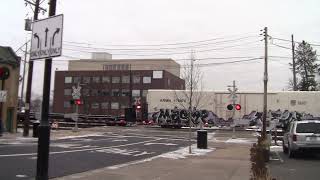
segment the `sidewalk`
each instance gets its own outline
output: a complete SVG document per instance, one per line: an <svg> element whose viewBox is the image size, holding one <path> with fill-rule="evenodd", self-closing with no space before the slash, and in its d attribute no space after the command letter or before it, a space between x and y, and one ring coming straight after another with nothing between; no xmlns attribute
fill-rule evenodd
<svg viewBox="0 0 320 180"><path fill-rule="evenodd" d="M113 166L81 173L53 179L54 180L250 180L250 168L249 151L250 145L246 144L240 144L218 143L209 142L209 148L216 147L215 150L204 155L194 156L188 156L185 158L176 159L161 157L148 159L140 162L133 162L125 165Z"/></svg>

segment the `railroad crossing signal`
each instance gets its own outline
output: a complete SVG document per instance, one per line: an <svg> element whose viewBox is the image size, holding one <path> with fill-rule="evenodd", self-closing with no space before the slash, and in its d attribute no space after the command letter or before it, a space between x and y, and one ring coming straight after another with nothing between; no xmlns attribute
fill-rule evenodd
<svg viewBox="0 0 320 180"><path fill-rule="evenodd" d="M228 110L233 110L234 109L239 111L240 109L241 111L241 105L239 104L228 104L227 107Z"/></svg>

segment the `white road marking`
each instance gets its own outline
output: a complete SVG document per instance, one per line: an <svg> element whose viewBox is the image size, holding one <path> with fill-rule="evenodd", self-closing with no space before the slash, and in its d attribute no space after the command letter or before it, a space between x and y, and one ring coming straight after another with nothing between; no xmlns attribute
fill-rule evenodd
<svg viewBox="0 0 320 180"><path fill-rule="evenodd" d="M25 178L29 176L26 175L16 175L17 178Z"/></svg>
<svg viewBox="0 0 320 180"><path fill-rule="evenodd" d="M129 140L125 139L114 139L116 140L112 140L112 142L127 142Z"/></svg>
<svg viewBox="0 0 320 180"><path fill-rule="evenodd" d="M153 142L165 139L163 138L159 138L155 139L146 141L139 142L126 144L113 146L107 147L92 148L86 149L72 150L66 151L62 151L50 152L50 155L57 154L71 153L76 152L80 152L96 150L111 148L123 147L135 145L148 143L149 142ZM27 156L34 156L38 154L36 153L26 153L24 154L6 154L0 155L0 157L10 157Z"/></svg>
<svg viewBox="0 0 320 180"><path fill-rule="evenodd" d="M143 155L154 154L154 152L149 152L143 151L143 152L139 154L133 155L135 157L142 156Z"/></svg>
<svg viewBox="0 0 320 180"><path fill-rule="evenodd" d="M147 143L143 145L146 145L144 146L153 145L162 145L171 146L175 146L179 144L167 143Z"/></svg>

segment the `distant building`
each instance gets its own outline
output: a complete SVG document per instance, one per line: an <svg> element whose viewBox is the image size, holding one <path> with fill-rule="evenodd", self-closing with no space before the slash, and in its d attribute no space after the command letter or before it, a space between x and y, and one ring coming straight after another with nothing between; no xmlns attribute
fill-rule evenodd
<svg viewBox="0 0 320 180"><path fill-rule="evenodd" d="M147 110L146 96L149 89L174 89L181 90L185 89L185 81L179 77L180 73L180 65L173 60L169 59L134 59L110 60L111 55L105 54L94 54L93 59L69 61L69 71L56 71L55 78L53 112L60 113L74 113L74 107L69 103L72 98L72 87L79 83L81 87L81 98L84 103L79 109L79 113L84 114L93 114L124 115L124 108L131 107L139 100L142 107L142 112ZM132 93L132 104L130 104L130 93ZM130 76L131 78L131 87L130 84Z"/></svg>
<svg viewBox="0 0 320 180"><path fill-rule="evenodd" d="M0 85L1 91L6 91L7 94L5 102L0 102L0 114L1 112L0 120L1 126L3 131L14 132L16 131L17 118L18 98L19 81L20 65L20 57L18 57L12 49L11 47L0 46L0 63L1 73L3 73L3 68L8 68L9 72L9 77L5 80L0 80L1 84ZM3 96L1 98L3 101Z"/></svg>

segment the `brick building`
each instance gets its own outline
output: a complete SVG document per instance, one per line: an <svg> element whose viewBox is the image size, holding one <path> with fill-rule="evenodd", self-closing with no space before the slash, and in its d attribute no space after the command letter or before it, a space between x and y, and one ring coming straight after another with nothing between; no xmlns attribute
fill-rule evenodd
<svg viewBox="0 0 320 180"><path fill-rule="evenodd" d="M79 107L79 113L84 114L97 114L120 115L124 114L124 109L130 106L130 91L132 95L132 105L139 98L143 109L142 110L147 110L146 97L148 89L176 89L178 90L185 89L185 84L184 80L177 76L180 72L180 65L170 59L156 59L138 60L134 59L120 60L101 59L93 58L90 65L90 60L85 60L69 61L69 71L56 71L55 78L53 111L57 113L70 113L74 112L74 107L69 103L72 98L72 87L77 85L79 83L81 87L81 99L83 100L84 104Z"/></svg>

